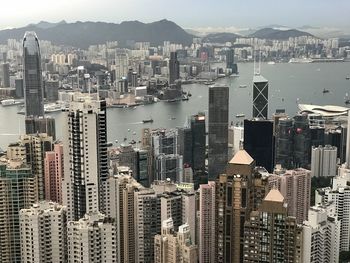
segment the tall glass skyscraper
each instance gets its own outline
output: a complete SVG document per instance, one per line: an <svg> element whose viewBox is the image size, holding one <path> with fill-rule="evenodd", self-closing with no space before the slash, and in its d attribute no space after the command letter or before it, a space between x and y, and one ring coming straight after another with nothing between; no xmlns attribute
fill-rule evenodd
<svg viewBox="0 0 350 263"><path fill-rule="evenodd" d="M44 116L43 95L42 77L41 62L41 58L39 45L39 41L37 37L35 32L29 32L29 31L25 33L23 41L23 72L24 80L25 112L27 117L30 116L35 117L40 116Z"/></svg>
<svg viewBox="0 0 350 263"><path fill-rule="evenodd" d="M208 174L210 180L214 180L218 177L220 173L224 172L228 161L228 114L229 94L229 90L228 86L213 86L209 88L209 120L208 125L209 129L209 133L208 140L209 138L208 161Z"/></svg>

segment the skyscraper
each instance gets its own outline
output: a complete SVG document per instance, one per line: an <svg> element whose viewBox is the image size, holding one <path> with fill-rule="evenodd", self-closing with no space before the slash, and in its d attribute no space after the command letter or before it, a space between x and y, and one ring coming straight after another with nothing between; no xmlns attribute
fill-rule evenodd
<svg viewBox="0 0 350 263"><path fill-rule="evenodd" d="M10 87L10 76L9 67L9 63L3 63L2 65L1 63L0 73L1 73L0 77L2 86L3 87L7 88Z"/></svg>
<svg viewBox="0 0 350 263"><path fill-rule="evenodd" d="M172 52L170 53L169 66L169 84L175 84L175 80L179 79L180 77L180 66L179 62L177 58L177 52Z"/></svg>
<svg viewBox="0 0 350 263"><path fill-rule="evenodd" d="M40 52L39 41L35 32L26 32L24 36L23 43L23 70L25 97L25 110L26 116L31 116L35 117L40 116L44 116L43 96L44 96L42 81L41 58Z"/></svg>
<svg viewBox="0 0 350 263"><path fill-rule="evenodd" d="M256 209L261 203L268 189L268 180L259 172L255 166L255 162L251 156L244 150L239 150L228 164L226 174L220 174L220 177L217 179L215 193L216 197L215 210L216 216L215 223L216 227L215 234L216 232L215 242L217 242L216 251L216 258L215 262L227 262L238 263L243 262L243 242L245 233L244 230L244 222L249 218L250 212Z"/></svg>
<svg viewBox="0 0 350 263"><path fill-rule="evenodd" d="M323 262L332 263L339 263L339 258L340 222L336 216L332 212L335 208L333 203L329 204L311 207L309 211L308 221L305 221L303 225L303 242L302 251L303 257L302 262L319 263Z"/></svg>
<svg viewBox="0 0 350 263"><path fill-rule="evenodd" d="M295 217L298 224L302 224L307 218L310 205L311 193L311 171L301 168L297 168L297 169L285 171L283 174L274 175L270 175L268 179L271 188L275 188L279 190L284 197L287 204L288 203L287 211L289 216Z"/></svg>
<svg viewBox="0 0 350 263"><path fill-rule="evenodd" d="M174 227L173 220L171 218L162 221L162 229L161 234L155 236L154 249L155 258L154 263L194 263L198 262L197 247L191 238L190 231L190 226L186 224L181 225L177 233L175 232Z"/></svg>
<svg viewBox="0 0 350 263"><path fill-rule="evenodd" d="M68 220L78 220L83 217L85 213L90 213L99 211L104 212L104 190L105 182L108 177L106 121L106 102L93 100L89 96L78 101L73 101L65 114L63 143L64 147L64 179L62 183L63 195L63 203L67 208L67 214Z"/></svg>
<svg viewBox="0 0 350 263"><path fill-rule="evenodd" d="M275 140L273 133L273 122L269 120L259 119L254 119L252 120L244 120L244 148L252 157L256 162L257 166L262 166L272 173L274 166Z"/></svg>
<svg viewBox="0 0 350 263"><path fill-rule="evenodd" d="M199 244L199 263L208 263L215 262L215 248L217 244L216 242L215 235L216 228L215 221L215 182L211 181L206 184L201 184L199 190Z"/></svg>
<svg viewBox="0 0 350 263"><path fill-rule="evenodd" d="M249 218L244 224L244 258L242 262L286 262L290 263L297 262L301 262L302 229L295 223L295 218L287 215L287 206L281 193L277 189L272 189L266 196L257 210L251 212Z"/></svg>
<svg viewBox="0 0 350 263"><path fill-rule="evenodd" d="M235 52L233 48L228 48L230 49L226 50L226 68L230 70L230 74L231 73L237 74L238 72L237 65L234 60Z"/></svg>
<svg viewBox="0 0 350 263"><path fill-rule="evenodd" d="M312 177L329 176L334 177L336 176L337 168L337 147L336 147L329 145L325 145L324 147L320 146L318 147L312 146L311 155L311 175Z"/></svg>
<svg viewBox="0 0 350 263"><path fill-rule="evenodd" d="M105 217L102 213L95 213L87 214L82 218L77 221L70 221L67 225L67 239L68 263L73 263L96 262L96 263L105 262L115 263L120 262L117 258L116 226L113 218Z"/></svg>
<svg viewBox="0 0 350 263"><path fill-rule="evenodd" d="M210 180L214 180L218 177L220 173L224 172L228 159L228 125L229 103L229 90L228 86L210 86L209 89L209 133L208 138L209 138L208 161L208 171Z"/></svg>
<svg viewBox="0 0 350 263"><path fill-rule="evenodd" d="M0 200L2 200L0 204L0 226L1 224L0 233L0 262L9 262L18 263L22 262L21 259L20 233L19 214L21 209L28 208L35 202L35 178L31 171L31 167L21 160L8 160L8 162L0 162Z"/></svg>
<svg viewBox="0 0 350 263"><path fill-rule="evenodd" d="M20 226L21 248L21 252L22 262L26 263L35 262L66 262L67 250L67 230L66 211L65 207L52 202L42 202L33 204L30 208L20 210Z"/></svg>
<svg viewBox="0 0 350 263"><path fill-rule="evenodd" d="M45 153L45 157L44 161L45 165L45 200L52 201L57 203L62 204L62 182L64 166L63 161L63 144L55 143L53 151L48 151Z"/></svg>
<svg viewBox="0 0 350 263"><path fill-rule="evenodd" d="M268 80L259 74L255 74L253 78L253 118L259 118L268 119Z"/></svg>

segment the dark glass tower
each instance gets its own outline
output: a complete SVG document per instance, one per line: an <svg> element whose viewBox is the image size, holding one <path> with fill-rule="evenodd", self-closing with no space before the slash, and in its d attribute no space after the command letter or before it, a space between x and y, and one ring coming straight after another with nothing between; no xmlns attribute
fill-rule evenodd
<svg viewBox="0 0 350 263"><path fill-rule="evenodd" d="M260 75L255 75L253 79L253 118L260 118L267 119L268 115L268 82L265 78Z"/></svg>
<svg viewBox="0 0 350 263"><path fill-rule="evenodd" d="M173 84L176 82L174 81L180 78L179 72L180 74L180 66L179 62L177 58L177 52L171 52L170 56L169 65L169 84Z"/></svg>
<svg viewBox="0 0 350 263"><path fill-rule="evenodd" d="M252 120L244 120L244 148L252 157L256 162L257 166L262 166L270 172L272 172L274 168L274 150L275 141L273 133L273 122L268 120L258 119Z"/></svg>
<svg viewBox="0 0 350 263"><path fill-rule="evenodd" d="M294 126L293 119L288 118L284 118L279 120L278 127L278 131L276 137L276 164L281 164L283 168L290 169L292 169L294 164L293 155L294 146L293 148L294 132Z"/></svg>
<svg viewBox="0 0 350 263"><path fill-rule="evenodd" d="M42 79L41 60L39 44L39 41L35 33L36 32L26 32L23 41L23 75L24 79L25 111L26 117L31 116L35 117L40 116L44 116L43 95Z"/></svg>
<svg viewBox="0 0 350 263"><path fill-rule="evenodd" d="M215 180L219 175L221 173L225 171L226 166L228 159L228 115L229 107L228 109L229 99L229 88L226 86L213 86L209 88L209 131L208 129L209 135L208 166L209 180Z"/></svg>
<svg viewBox="0 0 350 263"><path fill-rule="evenodd" d="M227 69L231 69L231 73L238 73L237 65L234 61L234 49L231 48L226 51L226 67Z"/></svg>

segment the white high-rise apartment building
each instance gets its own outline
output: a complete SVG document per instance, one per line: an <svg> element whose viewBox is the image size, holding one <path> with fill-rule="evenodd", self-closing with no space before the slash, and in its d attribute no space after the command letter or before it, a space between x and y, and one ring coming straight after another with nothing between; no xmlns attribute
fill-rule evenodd
<svg viewBox="0 0 350 263"><path fill-rule="evenodd" d="M66 208L56 203L43 201L32 205L30 208L21 210L19 215L20 225L21 255L21 262L26 263L32 262L43 263L55 262L60 263L66 262L66 236L67 232L66 227Z"/></svg>
<svg viewBox="0 0 350 263"><path fill-rule="evenodd" d="M117 249L116 226L114 220L99 213L86 214L86 215L78 221L70 221L67 225L67 237L68 263L83 263L87 262L92 263L102 263L106 262L113 263L119 262L117 259Z"/></svg>
<svg viewBox="0 0 350 263"><path fill-rule="evenodd" d="M83 217L86 213L104 212L105 208L105 202L104 191L105 183L108 177L107 149L106 118L106 105L105 101L93 100L89 97L77 99L70 103L70 107L65 114L63 141L64 149L64 177L62 181L62 189L63 203L67 208L67 214L68 220L78 220Z"/></svg>
<svg viewBox="0 0 350 263"><path fill-rule="evenodd" d="M118 49L116 50L115 59L115 65L116 81L120 80L123 77L127 77L128 71L128 65L129 61L127 52L123 49Z"/></svg>
<svg viewBox="0 0 350 263"><path fill-rule="evenodd" d="M340 222L334 214L335 212L335 208L334 203L324 205L311 207L309 211L308 221L305 221L303 225L303 239L302 252L303 258L302 262L319 263L338 263L339 261Z"/></svg>
<svg viewBox="0 0 350 263"><path fill-rule="evenodd" d="M215 239L215 181L209 181L208 184L204 184L200 185L199 194L199 263L208 263L215 262L215 248L216 244Z"/></svg>
<svg viewBox="0 0 350 263"><path fill-rule="evenodd" d="M311 163L311 175L312 177L329 176L333 177L336 176L337 166L337 147L328 145L325 146L313 147L312 146Z"/></svg>

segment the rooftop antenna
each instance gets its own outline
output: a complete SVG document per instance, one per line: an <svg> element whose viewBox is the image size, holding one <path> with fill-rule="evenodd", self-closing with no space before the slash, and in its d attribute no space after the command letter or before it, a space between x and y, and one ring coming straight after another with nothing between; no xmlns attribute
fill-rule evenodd
<svg viewBox="0 0 350 263"><path fill-rule="evenodd" d="M261 51L259 48L259 62L258 73L260 76L261 70Z"/></svg>

